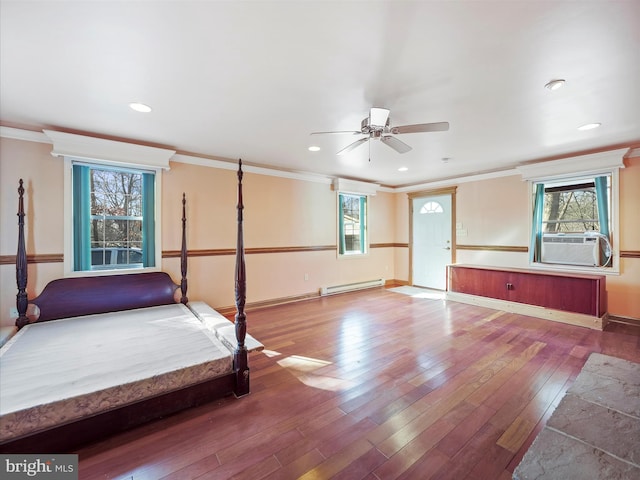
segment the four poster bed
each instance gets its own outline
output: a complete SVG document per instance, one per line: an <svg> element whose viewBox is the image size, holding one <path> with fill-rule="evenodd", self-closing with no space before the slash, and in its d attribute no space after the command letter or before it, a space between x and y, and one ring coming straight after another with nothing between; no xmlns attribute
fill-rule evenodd
<svg viewBox="0 0 640 480"><path fill-rule="evenodd" d="M245 302L246 284L243 237L242 164L238 169L238 229L235 280L235 299L237 310L234 324L203 302L189 302L187 296L187 264L185 196L182 200L181 282L178 287L166 273L162 272L57 279L49 283L35 300L27 300L27 269L24 236L24 212L22 179L19 186L17 276L18 332L0 350L0 450L4 453L65 453L85 444L140 424L232 393L239 397L249 393L248 351L261 349L262 345L246 333Z"/></svg>

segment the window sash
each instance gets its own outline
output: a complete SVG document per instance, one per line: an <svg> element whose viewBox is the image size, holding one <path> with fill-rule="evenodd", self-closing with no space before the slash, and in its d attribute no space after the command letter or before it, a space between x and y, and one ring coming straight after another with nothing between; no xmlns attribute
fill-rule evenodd
<svg viewBox="0 0 640 480"><path fill-rule="evenodd" d="M155 249L155 237L156 233L155 216L155 187L156 177L155 173L124 168L120 169L107 166L89 164L75 161L72 165L72 233L73 271L93 271L91 263L91 186L90 177L92 168L98 170L112 170L121 172L142 174L142 237L143 267L155 267L156 258ZM133 219L138 217L125 217Z"/></svg>
<svg viewBox="0 0 640 480"><path fill-rule="evenodd" d="M367 199L366 195L358 195L352 194L338 193L338 233L339 237L338 244L340 255L361 255L367 253L367 211L366 207L367 203ZM350 222L356 226L357 235L351 230L352 240L357 237L359 244L358 250L348 248L354 244L347 244L347 237L350 232L348 230L347 219L345 216L346 205L349 198L357 198L357 212L354 213L353 218L357 214L358 218L358 222Z"/></svg>

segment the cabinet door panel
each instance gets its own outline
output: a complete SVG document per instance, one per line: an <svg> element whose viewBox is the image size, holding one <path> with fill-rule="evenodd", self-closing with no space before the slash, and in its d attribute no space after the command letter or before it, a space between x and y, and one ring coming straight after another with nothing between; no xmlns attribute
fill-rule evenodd
<svg viewBox="0 0 640 480"><path fill-rule="evenodd" d="M597 281L583 278L539 275L533 274L522 274L515 277L512 282L514 286L510 300L533 305L570 312L598 315L597 306Z"/></svg>
<svg viewBox="0 0 640 480"><path fill-rule="evenodd" d="M509 273L500 271L466 268L452 268L450 272L451 276L451 290L456 292L499 299L504 300L508 299L507 283L509 282Z"/></svg>

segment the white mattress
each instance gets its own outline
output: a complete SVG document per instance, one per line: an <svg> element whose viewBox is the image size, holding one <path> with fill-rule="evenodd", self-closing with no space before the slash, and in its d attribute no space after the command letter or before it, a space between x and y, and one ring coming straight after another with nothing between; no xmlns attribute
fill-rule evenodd
<svg viewBox="0 0 640 480"><path fill-rule="evenodd" d="M138 401L142 399L177 389L231 372L232 368L232 352L217 338L216 333L205 325L182 304L176 304L128 311L79 317L28 325L0 349L0 441L4 441Z"/></svg>

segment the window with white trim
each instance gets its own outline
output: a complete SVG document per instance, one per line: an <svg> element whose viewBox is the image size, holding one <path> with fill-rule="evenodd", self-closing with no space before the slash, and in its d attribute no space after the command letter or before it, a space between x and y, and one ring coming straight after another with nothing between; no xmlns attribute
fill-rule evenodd
<svg viewBox="0 0 640 480"><path fill-rule="evenodd" d="M367 253L368 249L367 220L367 196L358 194L338 193L338 249L339 255L363 255Z"/></svg>
<svg viewBox="0 0 640 480"><path fill-rule="evenodd" d="M531 191L529 262L531 266L554 270L606 273L620 273L619 252L619 170L624 167L624 159L630 149L625 148L515 167L524 179L528 181Z"/></svg>
<svg viewBox="0 0 640 480"><path fill-rule="evenodd" d="M146 269L157 270L162 262L161 225L162 171L170 168L169 160L177 152L167 149L49 130L42 130L53 143L52 156L64 159L64 272L65 276L140 272Z"/></svg>

